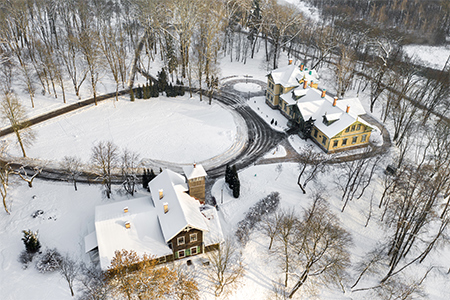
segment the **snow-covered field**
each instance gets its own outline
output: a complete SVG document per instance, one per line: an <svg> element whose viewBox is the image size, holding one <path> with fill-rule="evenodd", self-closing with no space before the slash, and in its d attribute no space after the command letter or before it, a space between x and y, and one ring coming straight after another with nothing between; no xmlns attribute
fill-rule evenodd
<svg viewBox="0 0 450 300"><path fill-rule="evenodd" d="M130 102L128 96L120 97L118 101L108 100L92 106L49 120L32 128L37 136L36 141L26 154L32 158L39 158L47 160L59 160L66 156L79 156L85 163L89 160L92 146L99 141L113 141L120 149L127 148L139 154L141 158L148 158L179 163L190 163L204 160L226 151L235 141L236 129L233 114L216 102L209 106L206 101L200 102L198 96L191 98L186 94L184 97L170 98L162 97ZM20 156L20 151L17 147L11 150L12 155ZM8 139L14 142L14 137L10 135Z"/></svg>
<svg viewBox="0 0 450 300"><path fill-rule="evenodd" d="M407 45L403 47L405 51L410 57L417 59L419 63L425 66L441 70L444 67L447 60L450 56L450 46L438 46L416 45Z"/></svg>

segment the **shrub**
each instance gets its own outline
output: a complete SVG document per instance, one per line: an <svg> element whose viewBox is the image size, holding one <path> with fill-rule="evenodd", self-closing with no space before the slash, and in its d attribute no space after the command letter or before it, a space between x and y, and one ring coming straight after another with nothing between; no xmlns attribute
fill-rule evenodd
<svg viewBox="0 0 450 300"><path fill-rule="evenodd" d="M47 249L37 262L36 267L39 272L44 273L52 272L59 269L62 262L63 258L56 248L52 249Z"/></svg>
<svg viewBox="0 0 450 300"><path fill-rule="evenodd" d="M258 222L260 222L263 216L267 214L273 213L278 207L280 201L280 197L278 192L273 192L261 200L260 200L254 205L250 208L245 217L245 218L238 223L238 228L235 234L239 241L244 245L248 242L250 232Z"/></svg>
<svg viewBox="0 0 450 300"><path fill-rule="evenodd" d="M30 253L24 250L20 253L18 261L24 265L24 268L27 268L30 262L32 262L33 256L34 258L35 253Z"/></svg>

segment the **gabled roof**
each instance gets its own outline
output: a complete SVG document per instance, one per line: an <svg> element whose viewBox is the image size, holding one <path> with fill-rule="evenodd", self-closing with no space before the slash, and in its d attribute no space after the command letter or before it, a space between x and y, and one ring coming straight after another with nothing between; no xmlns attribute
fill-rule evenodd
<svg viewBox="0 0 450 300"><path fill-rule="evenodd" d="M337 101L336 106L333 106L334 99L327 95L323 98L321 96L322 91L312 88L307 88L304 96L300 97L297 101L297 106L304 119L307 120L311 117L316 120L314 126L322 132L330 139L357 121L370 127L372 126L358 117L361 115L366 113L358 98L345 99ZM328 121L335 121L331 124L324 124L322 121L325 115ZM346 112L348 106L350 106L349 113Z"/></svg>
<svg viewBox="0 0 450 300"><path fill-rule="evenodd" d="M195 228L203 231L205 246L222 242L223 236L217 214L214 208L203 206L201 211L200 203L186 193L187 187L185 178L181 175L169 170L165 170L149 183L151 193L151 197L144 197L102 205L95 208L95 234L88 235L85 239L86 243L85 248L89 252L95 245L94 237L96 236L99 251L100 263L102 270L107 270L114 256L115 251L124 249L133 250L141 257L144 253L158 257L173 254L167 243L186 227ZM164 212L164 204L168 204L168 213ZM163 198L159 198L159 191L162 190ZM130 224L129 228L125 227L126 222ZM126 206L127 212L123 211Z"/></svg>
<svg viewBox="0 0 450 300"><path fill-rule="evenodd" d="M293 64L287 66L272 70L268 75L271 75L275 83L275 84L279 84L286 88L287 87L295 87L299 85L299 80L305 79L309 83L311 80L317 83L319 82L318 75L315 70L308 70L305 68L302 72L299 67Z"/></svg>
<svg viewBox="0 0 450 300"><path fill-rule="evenodd" d="M100 262L102 270L107 270L117 250L134 250L140 257L145 253L157 256L157 257L172 254L172 250L167 245L161 232L160 226L158 222L156 210L149 196L135 199L117 202L95 207L95 226ZM125 227L126 222L130 222L130 229ZM128 212L124 213L124 207L128 207Z"/></svg>
<svg viewBox="0 0 450 300"><path fill-rule="evenodd" d="M207 174L202 165L198 164L194 164L187 166L183 167L183 171L187 179L189 180L194 178L205 177L207 176Z"/></svg>
<svg viewBox="0 0 450 300"><path fill-rule="evenodd" d="M165 170L152 180L149 184L152 197L157 213L163 235L166 242L168 242L180 232L188 226L194 228L204 231L209 230L203 217L200 212L200 203L191 197L186 193L187 189L184 177L170 170ZM164 205L168 205L168 212L164 214ZM163 196L160 200L159 191L162 190Z"/></svg>

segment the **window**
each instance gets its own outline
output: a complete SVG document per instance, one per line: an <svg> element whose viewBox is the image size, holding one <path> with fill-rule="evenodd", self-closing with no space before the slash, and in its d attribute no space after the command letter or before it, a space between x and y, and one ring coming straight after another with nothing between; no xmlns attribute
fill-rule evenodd
<svg viewBox="0 0 450 300"><path fill-rule="evenodd" d="M333 143L333 147L337 147L338 145L338 140L335 140Z"/></svg>
<svg viewBox="0 0 450 300"><path fill-rule="evenodd" d="M185 257L185 250L182 250L178 251L178 258L182 258Z"/></svg>
<svg viewBox="0 0 450 300"><path fill-rule="evenodd" d="M355 129L355 125L352 125L351 127L351 131L354 131Z"/></svg>
<svg viewBox="0 0 450 300"><path fill-rule="evenodd" d="M192 233L194 234L190 234L190 242L194 242L197 241L197 233Z"/></svg>
<svg viewBox="0 0 450 300"><path fill-rule="evenodd" d="M356 128L356 129L358 132L361 128L361 124L358 124Z"/></svg>
<svg viewBox="0 0 450 300"><path fill-rule="evenodd" d="M348 128L346 128L345 132L349 132L350 128L349 126Z"/></svg>
<svg viewBox="0 0 450 300"><path fill-rule="evenodd" d="M318 138L317 137L318 133L317 129L314 129L314 137Z"/></svg>
<svg viewBox="0 0 450 300"><path fill-rule="evenodd" d="M323 136L322 143L323 144L325 145L327 141L327 137L325 136Z"/></svg>
<svg viewBox="0 0 450 300"><path fill-rule="evenodd" d="M182 237L178 237L177 240L177 245L181 245L185 244L185 239L183 235Z"/></svg>
<svg viewBox="0 0 450 300"><path fill-rule="evenodd" d="M340 145L345 146L347 143L347 139L343 139L342 142L342 144Z"/></svg>
<svg viewBox="0 0 450 300"><path fill-rule="evenodd" d="M197 251L197 247L193 247L189 250L191 251L191 255L194 255L198 253Z"/></svg>
<svg viewBox="0 0 450 300"><path fill-rule="evenodd" d="M164 256L162 257L160 257L159 260L160 263L166 262L166 257Z"/></svg>
<svg viewBox="0 0 450 300"><path fill-rule="evenodd" d="M353 144L355 144L357 142L357 138L358 138L356 135L354 138L353 136L352 143Z"/></svg>
<svg viewBox="0 0 450 300"><path fill-rule="evenodd" d="M362 135L361 142L365 142L367 137L366 133L365 135Z"/></svg>

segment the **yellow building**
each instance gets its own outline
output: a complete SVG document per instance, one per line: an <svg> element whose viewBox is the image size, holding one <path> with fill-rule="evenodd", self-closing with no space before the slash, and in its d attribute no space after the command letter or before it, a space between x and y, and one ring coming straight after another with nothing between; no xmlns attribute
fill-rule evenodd
<svg viewBox="0 0 450 300"><path fill-rule="evenodd" d="M369 142L372 126L359 117L366 113L358 98L340 99L327 96L325 90L319 90L317 73L291 64L285 67L274 70L268 75L268 86L266 96L266 102L270 107L280 110L283 115L289 119L289 125L298 129L301 137L310 138L326 152L330 153L367 146Z"/></svg>

